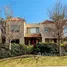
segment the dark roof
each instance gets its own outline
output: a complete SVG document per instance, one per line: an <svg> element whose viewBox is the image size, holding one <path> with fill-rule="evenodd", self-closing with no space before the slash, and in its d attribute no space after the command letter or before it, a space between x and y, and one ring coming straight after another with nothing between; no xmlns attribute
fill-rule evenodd
<svg viewBox="0 0 67 67"><path fill-rule="evenodd" d="M5 21L26 21L24 19L17 17L15 18L10 18Z"/></svg>
<svg viewBox="0 0 67 67"><path fill-rule="evenodd" d="M42 24L53 23L55 22L47 20L43 22L40 23Z"/></svg>

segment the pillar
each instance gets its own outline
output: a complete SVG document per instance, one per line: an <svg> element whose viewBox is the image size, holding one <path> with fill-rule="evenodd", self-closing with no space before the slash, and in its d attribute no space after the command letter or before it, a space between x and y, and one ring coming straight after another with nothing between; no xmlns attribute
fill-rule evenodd
<svg viewBox="0 0 67 67"><path fill-rule="evenodd" d="M45 38L42 37L42 42L45 43Z"/></svg>
<svg viewBox="0 0 67 67"><path fill-rule="evenodd" d="M30 44L30 39L28 42L29 46Z"/></svg>
<svg viewBox="0 0 67 67"><path fill-rule="evenodd" d="M24 44L24 38L20 38L19 40L20 42L18 43L23 44Z"/></svg>

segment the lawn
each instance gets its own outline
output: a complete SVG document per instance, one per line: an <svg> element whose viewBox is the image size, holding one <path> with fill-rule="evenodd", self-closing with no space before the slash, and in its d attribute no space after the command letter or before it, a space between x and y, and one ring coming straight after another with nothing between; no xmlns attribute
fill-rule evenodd
<svg viewBox="0 0 67 67"><path fill-rule="evenodd" d="M51 66L66 66L67 64L67 56L63 56L59 57L55 56L22 56L20 57L16 57L3 59L0 59L0 67L38 67Z"/></svg>

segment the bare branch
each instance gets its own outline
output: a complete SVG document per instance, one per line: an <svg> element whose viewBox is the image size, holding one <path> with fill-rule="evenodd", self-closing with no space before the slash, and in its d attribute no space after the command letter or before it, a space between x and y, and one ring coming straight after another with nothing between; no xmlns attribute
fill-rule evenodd
<svg viewBox="0 0 67 67"><path fill-rule="evenodd" d="M13 16L13 12L11 6L7 5L4 7L4 9L6 18L11 18Z"/></svg>

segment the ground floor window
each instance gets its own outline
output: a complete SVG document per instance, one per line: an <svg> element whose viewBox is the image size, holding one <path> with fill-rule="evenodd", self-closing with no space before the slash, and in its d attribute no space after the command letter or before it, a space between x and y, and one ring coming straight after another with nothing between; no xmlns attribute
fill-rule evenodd
<svg viewBox="0 0 67 67"><path fill-rule="evenodd" d="M19 39L15 39L11 41L11 43L15 43L19 44Z"/></svg>
<svg viewBox="0 0 67 67"><path fill-rule="evenodd" d="M2 38L2 42L3 44L7 41L6 40L5 38Z"/></svg>
<svg viewBox="0 0 67 67"><path fill-rule="evenodd" d="M45 41L46 42L47 42L50 43L48 42L55 43L58 41L55 39L50 39L46 38Z"/></svg>

